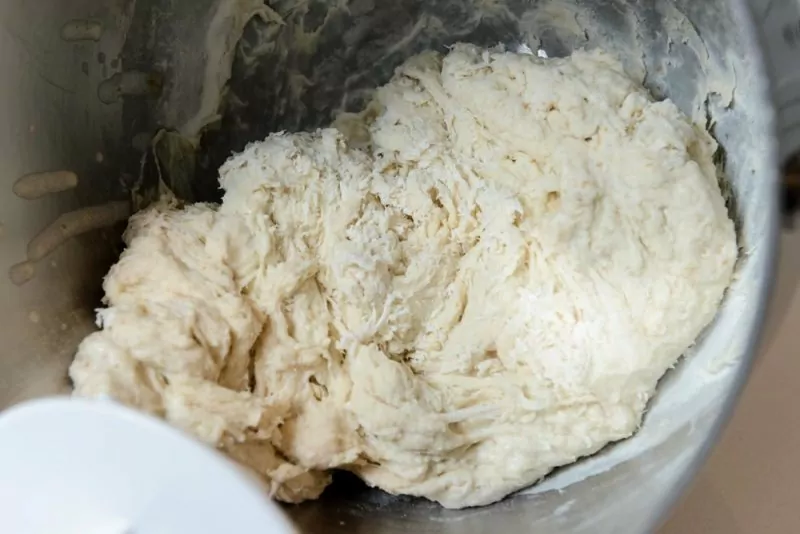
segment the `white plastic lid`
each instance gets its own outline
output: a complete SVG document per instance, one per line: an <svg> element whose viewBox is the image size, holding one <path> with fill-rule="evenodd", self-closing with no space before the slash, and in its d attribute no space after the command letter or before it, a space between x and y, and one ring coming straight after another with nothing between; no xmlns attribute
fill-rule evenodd
<svg viewBox="0 0 800 534"><path fill-rule="evenodd" d="M200 534L242 532L288 534L297 532L255 480L220 454L158 420L111 402L70 399L46 399L19 405L0 414L0 531L18 534Z"/></svg>

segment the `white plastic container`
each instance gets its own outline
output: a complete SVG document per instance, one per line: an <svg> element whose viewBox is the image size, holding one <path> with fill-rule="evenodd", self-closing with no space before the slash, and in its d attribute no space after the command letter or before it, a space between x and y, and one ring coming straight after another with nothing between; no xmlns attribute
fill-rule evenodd
<svg viewBox="0 0 800 534"><path fill-rule="evenodd" d="M88 401L68 399L46 399L20 405L3 413L0 420L0 531L12 534L200 534L246 532L289 534L296 531L255 480L223 456L158 420L123 407L111 401Z"/></svg>

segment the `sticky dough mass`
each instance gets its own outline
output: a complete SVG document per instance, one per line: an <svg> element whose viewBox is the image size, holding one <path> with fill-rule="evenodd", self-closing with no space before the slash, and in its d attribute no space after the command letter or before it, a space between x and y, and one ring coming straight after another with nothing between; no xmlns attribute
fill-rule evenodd
<svg viewBox="0 0 800 534"><path fill-rule="evenodd" d="M658 381L713 318L732 275L738 246L712 163L716 142L668 101L656 102L603 52L578 52L566 59L548 59L458 44L445 57L429 52L408 60L362 114L342 117L338 126L309 133L275 134L232 157L219 171L224 197L222 204L181 206L167 199L133 217L126 234L127 249L104 281L107 308L99 312L101 330L83 341L70 372L79 396L105 395L167 419L261 474L276 498L292 502L316 498L330 481L330 469L346 469L387 492L423 496L454 508L491 503L636 430Z"/></svg>

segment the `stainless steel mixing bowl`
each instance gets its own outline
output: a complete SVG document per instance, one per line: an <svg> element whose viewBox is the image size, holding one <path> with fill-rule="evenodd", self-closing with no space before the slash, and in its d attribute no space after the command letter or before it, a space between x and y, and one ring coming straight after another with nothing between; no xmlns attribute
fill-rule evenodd
<svg viewBox="0 0 800 534"><path fill-rule="evenodd" d="M674 0L269 0L269 10L258 0L0 0L0 120L0 273L0 407L28 398L69 391L66 370L78 341L93 328L93 309L99 305L101 276L120 251L119 237L129 205L139 206L157 193L158 177L188 199L214 199L214 170L229 152L274 130L308 128L328 123L337 111L358 109L374 86L387 80L395 66L412 53L458 41L530 47L555 56L575 48L601 46L617 53L658 97L670 96L687 112L713 129L723 148L718 157L742 243L738 275L717 320L680 365L665 378L638 436L551 475L540 485L491 507L451 512L425 501L393 497L344 481L320 501L286 508L306 532L642 532L654 529L696 471L728 416L748 372L762 325L776 253L779 165L800 143L800 43L797 0ZM17 183L23 175L53 171L69 172ZM162 134L153 145L152 136L161 127L178 133ZM87 205L101 208L63 216Z"/></svg>

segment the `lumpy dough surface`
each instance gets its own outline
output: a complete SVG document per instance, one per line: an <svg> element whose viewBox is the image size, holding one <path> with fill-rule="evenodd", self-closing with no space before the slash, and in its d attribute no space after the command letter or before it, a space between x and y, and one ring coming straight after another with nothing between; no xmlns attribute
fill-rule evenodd
<svg viewBox="0 0 800 534"><path fill-rule="evenodd" d="M338 120L339 127L309 133L275 134L232 157L221 169L222 205L181 205L168 198L133 217L125 236L127 249L105 279L106 307L98 313L101 330L83 341L70 371L78 396L104 395L165 418L261 474L277 499L293 502L316 498L330 481L330 469L345 469L387 492L427 497L453 508L488 504L535 482L557 466L569 464L635 432L660 377L673 366L713 318L732 276L738 245L711 160L717 143L668 101L656 102L608 54L580 51L568 58L548 59L458 44L445 56L429 52L408 60L363 113Z"/></svg>

